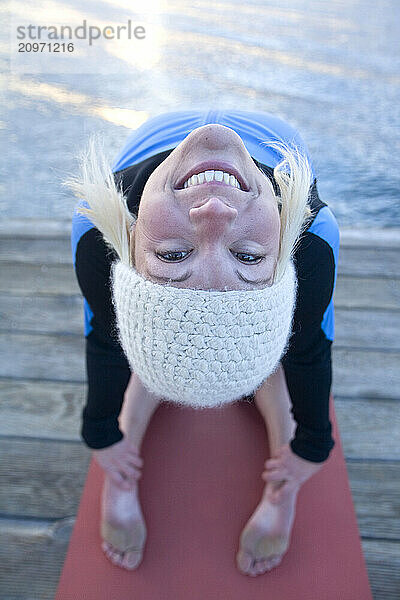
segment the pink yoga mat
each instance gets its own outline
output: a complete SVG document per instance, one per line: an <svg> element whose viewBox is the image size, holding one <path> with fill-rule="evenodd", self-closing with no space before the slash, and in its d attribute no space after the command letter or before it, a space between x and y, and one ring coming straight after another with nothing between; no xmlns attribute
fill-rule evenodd
<svg viewBox="0 0 400 600"><path fill-rule="evenodd" d="M136 571L127 571L113 565L102 552L99 530L100 500L103 472L96 462L92 460L55 600L368 600L372 600L344 459L331 396L331 414L336 445L324 467L302 487L298 497L296 517L290 547L279 567L255 578L239 573L234 562L240 533L261 498L264 483L260 477L269 450L264 423L253 402L238 402L219 409L194 410L165 403L159 407L148 428L142 449L144 468L140 486L140 496L148 533L143 561Z"/></svg>

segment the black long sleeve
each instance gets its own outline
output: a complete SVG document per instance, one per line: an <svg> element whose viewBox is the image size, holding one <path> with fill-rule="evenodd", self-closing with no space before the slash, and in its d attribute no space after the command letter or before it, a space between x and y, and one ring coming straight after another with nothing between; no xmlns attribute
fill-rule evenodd
<svg viewBox="0 0 400 600"><path fill-rule="evenodd" d="M326 460L334 444L331 434L331 424L329 418L329 400L332 378L331 349L332 342L325 335L321 327L324 313L331 300L334 287L335 265L332 248L326 241L310 232L305 232L295 253L295 262L298 280L298 292L292 332L288 349L282 361L289 392L292 402L292 413L297 424L295 436L290 445L294 453L307 460L315 462L322 462Z"/></svg>
<svg viewBox="0 0 400 600"><path fill-rule="evenodd" d="M115 316L111 299L110 276L111 265L116 256L107 247L97 229L93 228L84 234L77 245L75 265L76 273L81 290L93 313L91 320L91 330L86 339L86 360L88 387L86 405L83 409L81 435L88 447L99 449L110 445L122 439L123 435L118 426L118 417L122 406L124 393L128 384L130 376L129 366L118 341L115 324Z"/></svg>

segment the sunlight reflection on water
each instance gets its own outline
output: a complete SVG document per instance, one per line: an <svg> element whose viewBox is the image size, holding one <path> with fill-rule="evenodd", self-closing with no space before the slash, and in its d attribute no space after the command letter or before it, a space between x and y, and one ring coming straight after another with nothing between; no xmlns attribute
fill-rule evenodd
<svg viewBox="0 0 400 600"><path fill-rule="evenodd" d="M1 195L1 211L10 217L69 218L74 201L61 189L60 181L76 164L74 157L92 131L104 132L111 161L130 132L148 117L162 112L193 107L238 108L271 112L289 121L298 128L309 147L318 175L321 196L331 207L341 225L400 226L400 145L398 135L400 120L399 32L400 4L395 0L369 1L273 0L242 3L218 1L210 9L205 0L197 0L189 6L182 0L154 0L149 11L131 10L144 5L123 0L109 0L100 4L88 3L84 7L76 0L50 2L54 14L77 15L91 22L124 22L127 16L146 25L157 50L150 68L128 45L93 47L94 72L87 72L87 62L77 60L70 72L12 72L10 77L4 76L2 89L4 154L2 168L8 183ZM9 65L8 47L4 36L0 41L2 64ZM26 2L15 2L14 25L26 7Z"/></svg>

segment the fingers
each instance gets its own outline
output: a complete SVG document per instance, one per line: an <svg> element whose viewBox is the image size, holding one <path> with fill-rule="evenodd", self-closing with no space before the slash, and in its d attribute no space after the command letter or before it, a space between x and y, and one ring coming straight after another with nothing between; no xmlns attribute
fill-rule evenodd
<svg viewBox="0 0 400 600"><path fill-rule="evenodd" d="M126 490L131 490L137 484L137 480L141 477L134 474L126 475L123 471L113 470L108 470L108 473L113 482L119 487Z"/></svg>
<svg viewBox="0 0 400 600"><path fill-rule="evenodd" d="M131 490L141 476L141 468L143 467L144 461L139 455L137 447L125 438L121 442L100 450L94 450L94 455L97 461L100 465L109 475L113 482L123 489Z"/></svg>
<svg viewBox="0 0 400 600"><path fill-rule="evenodd" d="M266 480L267 481L278 481L290 478L287 470L281 467L282 468L270 470L272 469L266 469L262 474L262 479Z"/></svg>
<svg viewBox="0 0 400 600"><path fill-rule="evenodd" d="M263 472L262 476L261 476L264 481L269 482L278 482L285 479L285 478L284 474L281 473L271 474L267 472Z"/></svg>
<svg viewBox="0 0 400 600"><path fill-rule="evenodd" d="M131 464L137 467L142 468L144 463L143 460L138 454L134 453L129 453L127 457L127 459L129 462Z"/></svg>
<svg viewBox="0 0 400 600"><path fill-rule="evenodd" d="M140 449L136 445L129 441L126 448L125 449L124 455L128 460L134 464L139 467L143 467L143 460L140 456Z"/></svg>
<svg viewBox="0 0 400 600"><path fill-rule="evenodd" d="M131 485L129 481L124 478L122 474L118 471L114 470L108 470L107 472L112 481L117 485L122 488L127 490L131 488Z"/></svg>
<svg viewBox="0 0 400 600"><path fill-rule="evenodd" d="M264 464L265 468L270 469L277 468L282 466L282 459L280 458L271 458L273 459L268 459Z"/></svg>
<svg viewBox="0 0 400 600"><path fill-rule="evenodd" d="M123 466L119 469L122 475L127 479L132 480L130 481L135 481L141 477L141 471L127 464Z"/></svg>
<svg viewBox="0 0 400 600"><path fill-rule="evenodd" d="M128 476L132 470L139 472L143 466L144 462L137 454L129 452L125 452L124 454L111 457L111 463L113 464L114 468L126 473Z"/></svg>

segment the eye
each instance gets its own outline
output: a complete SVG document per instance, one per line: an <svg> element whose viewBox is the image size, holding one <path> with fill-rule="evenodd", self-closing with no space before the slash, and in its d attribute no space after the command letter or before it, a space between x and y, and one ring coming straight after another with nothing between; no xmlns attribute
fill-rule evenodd
<svg viewBox="0 0 400 600"><path fill-rule="evenodd" d="M164 253L157 252L156 254L159 259L168 262L178 262L183 260L189 255L191 251L173 251Z"/></svg>
<svg viewBox="0 0 400 600"><path fill-rule="evenodd" d="M235 252L233 254L242 262L246 264L258 264L266 257L259 255L255 255L247 253L243 253Z"/></svg>

